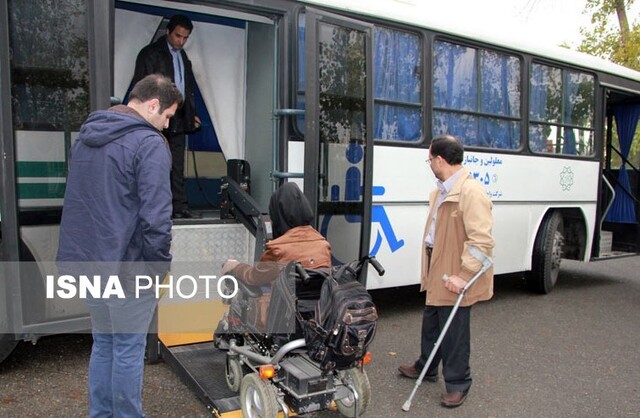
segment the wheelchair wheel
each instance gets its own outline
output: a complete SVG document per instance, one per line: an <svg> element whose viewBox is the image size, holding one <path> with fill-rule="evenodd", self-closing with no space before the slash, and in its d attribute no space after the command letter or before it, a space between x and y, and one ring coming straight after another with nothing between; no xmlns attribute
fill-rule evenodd
<svg viewBox="0 0 640 418"><path fill-rule="evenodd" d="M370 400L371 394L371 388L369 380L365 371L355 368L344 371L348 378L349 376L358 396L358 415L361 416L366 410ZM347 397L336 400L336 402L339 412L346 417L355 417L355 409L356 403L353 395L351 392Z"/></svg>
<svg viewBox="0 0 640 418"><path fill-rule="evenodd" d="M243 417L248 418L277 418L279 409L276 394L275 388L267 381L260 379L257 373L249 373L242 380L240 392L240 400Z"/></svg>
<svg viewBox="0 0 640 418"><path fill-rule="evenodd" d="M225 371L226 382L230 390L236 393L240 390L241 384L244 374L243 366L240 362L237 357L227 356L226 362Z"/></svg>

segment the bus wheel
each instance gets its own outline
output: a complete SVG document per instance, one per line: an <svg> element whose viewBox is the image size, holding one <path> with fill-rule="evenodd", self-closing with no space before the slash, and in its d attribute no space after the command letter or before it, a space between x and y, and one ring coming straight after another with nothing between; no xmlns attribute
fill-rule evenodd
<svg viewBox="0 0 640 418"><path fill-rule="evenodd" d="M0 334L0 363L2 363L11 353L17 345L18 341L13 338L13 335L9 334Z"/></svg>
<svg viewBox="0 0 640 418"><path fill-rule="evenodd" d="M532 266L531 271L527 272L526 277L528 287L533 291L542 294L546 294L550 292L556 284L559 273L561 261L563 255L564 231L563 220L559 211L553 211L546 215L538 232L534 245L532 257Z"/></svg>

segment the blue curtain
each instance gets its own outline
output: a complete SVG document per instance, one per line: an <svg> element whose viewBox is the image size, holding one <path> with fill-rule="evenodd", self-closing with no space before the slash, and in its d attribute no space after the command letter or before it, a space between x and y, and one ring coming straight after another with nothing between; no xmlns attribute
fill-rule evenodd
<svg viewBox="0 0 640 418"><path fill-rule="evenodd" d="M571 155L587 155L593 151L593 136L590 129L593 125L593 103L594 81L593 76L583 73L573 72L539 64L532 64L530 88L530 104L529 147L533 152L554 153L559 153ZM553 128L561 130L562 142L556 142L556 132ZM563 124L582 127L586 129L562 127ZM545 122L549 124L540 124L535 122Z"/></svg>
<svg viewBox="0 0 640 418"><path fill-rule="evenodd" d="M374 98L376 98L374 124L374 138L383 140L416 141L420 139L422 131L421 82L421 50L418 37L404 32L381 28L377 28L375 32L374 47ZM384 103L385 100L391 102L404 103L408 105Z"/></svg>
<svg viewBox="0 0 640 418"><path fill-rule="evenodd" d="M405 141L417 141L422 137L423 116L421 94L422 81L421 76L421 46L418 37L404 32L376 27L374 41L374 97L376 101L374 107L374 139ZM298 77L298 87L296 108L305 109L305 49L306 27L304 15L300 15L298 23L298 54L297 59ZM305 116L297 116L296 121L300 131L304 132ZM408 105L383 103L385 100L390 102L403 103Z"/></svg>
<svg viewBox="0 0 640 418"><path fill-rule="evenodd" d="M636 224L637 222L634 201L624 190L630 191L630 183L627 171L623 161L619 170L618 183L615 188L616 196L612 206L606 217L606 221L620 223L625 223ZM618 136L622 155L625 159L628 158L629 153L640 115L640 104L622 105L613 107L613 112L616 123Z"/></svg>
<svg viewBox="0 0 640 418"><path fill-rule="evenodd" d="M530 117L531 121L544 121L548 120L547 115L547 67L534 64L532 70L530 88ZM544 126L539 124L531 124L529 130L529 146L532 151L537 152L547 152L546 136Z"/></svg>
<svg viewBox="0 0 640 418"><path fill-rule="evenodd" d="M477 111L477 84L476 49L469 48L445 42L434 42L433 88L433 99L435 107L467 111ZM442 111L434 111L434 134L443 134L447 133L458 137L467 145L473 146L478 145L478 134L477 118L471 115Z"/></svg>
<svg viewBox="0 0 640 418"><path fill-rule="evenodd" d="M434 47L435 52L434 75L434 106L439 107L464 111L476 111L478 92L477 79L476 50L471 48L443 42L435 42Z"/></svg>
<svg viewBox="0 0 640 418"><path fill-rule="evenodd" d="M574 129L570 128L564 128L564 136L563 134L564 142L562 152L564 154L575 155L577 154L576 145L576 141Z"/></svg>
<svg viewBox="0 0 640 418"><path fill-rule="evenodd" d="M481 112L503 115L510 115L510 107L507 88L508 84L507 60L502 58L497 54L483 51L481 63ZM504 130L505 124L498 119L493 119L481 118L479 122L479 146L491 147L493 143L501 143L505 144L510 141L504 136L508 134L508 130Z"/></svg>
<svg viewBox="0 0 640 418"><path fill-rule="evenodd" d="M502 116L512 116L516 117L520 115L519 102L519 94L510 94L510 87L519 92L520 77L519 64L518 60L509 56L488 51L481 51L482 56L481 71L481 112ZM518 147L520 142L520 132L519 123L509 121L496 118L483 118L479 119L479 145L493 148L514 149Z"/></svg>
<svg viewBox="0 0 640 418"><path fill-rule="evenodd" d="M195 94L196 113L200 116L201 122L201 127L196 131L188 135L188 149L194 151L201 151L222 152L212 119L206 106L199 88L196 83Z"/></svg>
<svg viewBox="0 0 640 418"><path fill-rule="evenodd" d="M578 74L565 71L563 83L564 116L563 120L565 124L574 125L583 125L585 121L575 120L580 117L576 108L576 104L579 103L581 98L579 92L580 87ZM565 154L576 155L576 140L574 131L570 128L564 128L562 153Z"/></svg>
<svg viewBox="0 0 640 418"><path fill-rule="evenodd" d="M498 53L471 48L444 42L435 42L434 47L434 62L433 75L434 107L464 112L479 112L496 115L495 118L441 110L434 112L434 134L448 133L459 137L466 145L507 149L517 149L520 143L520 123L500 118L502 116L520 117L520 100L519 96L520 72L519 61L513 57ZM478 71L480 76L480 86L478 82Z"/></svg>

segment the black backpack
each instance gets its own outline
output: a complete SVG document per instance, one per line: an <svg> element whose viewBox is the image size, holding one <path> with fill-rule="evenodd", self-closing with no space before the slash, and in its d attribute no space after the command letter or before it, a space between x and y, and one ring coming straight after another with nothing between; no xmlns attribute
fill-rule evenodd
<svg viewBox="0 0 640 418"><path fill-rule="evenodd" d="M321 289L320 297L317 303L314 318L307 321L304 331L308 352L311 359L320 363L321 367L326 370L336 369L340 370L354 367L364 356L375 335L378 316L376 307L366 289L357 279L357 263L353 263L334 268L332 276L325 279Z"/></svg>

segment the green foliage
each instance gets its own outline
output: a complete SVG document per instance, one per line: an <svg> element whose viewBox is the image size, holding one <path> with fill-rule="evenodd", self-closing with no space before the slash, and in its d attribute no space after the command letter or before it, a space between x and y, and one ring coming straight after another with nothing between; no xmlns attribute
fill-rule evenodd
<svg viewBox="0 0 640 418"><path fill-rule="evenodd" d="M602 26L595 28L588 32L582 27L581 32L584 38L579 48L580 51L607 59L615 63L640 71L640 24L634 24L630 31L629 36L629 41L625 47L620 41L620 34L618 30L613 29Z"/></svg>
<svg viewBox="0 0 640 418"><path fill-rule="evenodd" d="M607 59L615 63L640 71L640 22L634 22L630 23L618 15L617 19L618 25L611 24L611 16L617 14L616 7L617 2L628 11L634 0L587 0L584 13L591 15L592 28L581 28L580 32L584 38L578 50L589 54Z"/></svg>

